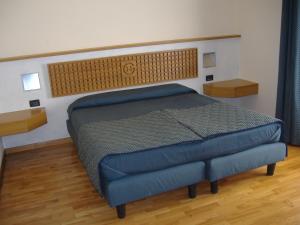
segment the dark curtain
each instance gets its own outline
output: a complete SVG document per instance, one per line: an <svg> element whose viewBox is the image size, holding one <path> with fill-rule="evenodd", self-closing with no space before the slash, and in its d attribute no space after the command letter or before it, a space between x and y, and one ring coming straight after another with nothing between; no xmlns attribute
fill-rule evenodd
<svg viewBox="0 0 300 225"><path fill-rule="evenodd" d="M300 145L300 0L283 0L282 19L280 51L279 72L278 87L277 98L276 115L279 119L283 120L285 124L284 135L285 142L295 145Z"/></svg>

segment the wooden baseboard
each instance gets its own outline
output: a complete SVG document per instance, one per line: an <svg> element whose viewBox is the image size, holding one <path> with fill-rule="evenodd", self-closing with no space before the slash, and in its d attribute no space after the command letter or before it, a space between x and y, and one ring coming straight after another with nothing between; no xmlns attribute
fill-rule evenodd
<svg viewBox="0 0 300 225"><path fill-rule="evenodd" d="M49 147L64 144L69 144L73 143L71 138L69 137L67 138L58 139L44 142L37 143L21 146L10 148L5 149L5 154L10 155L8 154L13 154L21 152L34 150L37 149Z"/></svg>

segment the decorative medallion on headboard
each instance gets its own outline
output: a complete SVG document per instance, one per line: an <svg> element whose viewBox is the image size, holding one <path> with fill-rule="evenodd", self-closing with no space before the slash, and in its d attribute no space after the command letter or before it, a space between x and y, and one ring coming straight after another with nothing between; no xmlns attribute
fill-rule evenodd
<svg viewBox="0 0 300 225"><path fill-rule="evenodd" d="M100 58L78 61L74 61L50 64L48 65L49 75L51 85L52 95L55 97L94 91L117 88L154 83L165 81L185 79L194 78L198 76L197 59L197 48L185 49L170 51L155 52L139 54L117 56L115 57Z"/></svg>

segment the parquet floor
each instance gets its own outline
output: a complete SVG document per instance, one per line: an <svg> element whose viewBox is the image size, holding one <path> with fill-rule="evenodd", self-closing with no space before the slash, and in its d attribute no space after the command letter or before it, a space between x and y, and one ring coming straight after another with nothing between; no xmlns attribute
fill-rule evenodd
<svg viewBox="0 0 300 225"><path fill-rule="evenodd" d="M300 225L300 148L290 147L289 159L278 164L275 172L275 176L271 177L264 176L266 168L261 168L225 179L220 184L220 192L216 195L209 194L209 183L203 182L198 187L198 196L195 200L187 198L185 189L181 189L132 203L127 205L127 217L122 220L117 219L114 209L110 208L103 199L99 197L92 187L84 170L78 159L73 146L69 144L59 146L10 155L7 158L6 168L4 176L4 183L1 194L0 205L0 225L7 225L111 225L115 224L130 225L190 225L194 224L243 225L274 225Z"/></svg>

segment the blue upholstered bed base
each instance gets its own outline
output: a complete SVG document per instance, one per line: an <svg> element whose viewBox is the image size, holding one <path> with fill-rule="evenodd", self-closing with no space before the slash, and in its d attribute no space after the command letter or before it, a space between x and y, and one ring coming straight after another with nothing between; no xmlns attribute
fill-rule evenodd
<svg viewBox="0 0 300 225"><path fill-rule="evenodd" d="M281 143L274 143L272 144L260 145L260 146L241 152L235 154L222 157L215 158L207 161L206 164L207 179L212 182L223 178L229 176L244 172L253 169L266 165L272 164L285 159L287 150L285 144Z"/></svg>
<svg viewBox="0 0 300 225"><path fill-rule="evenodd" d="M106 186L105 194L107 198L108 203L113 207L150 196L182 187L198 183L205 179L205 163L200 161L177 166L157 171L140 174L131 176L110 182Z"/></svg>
<svg viewBox="0 0 300 225"><path fill-rule="evenodd" d="M237 174L252 169L262 166L272 164L285 159L286 153L286 145L282 143L275 143L263 145L241 152L230 155L209 160L205 162L200 161L177 166L162 170L134 175L106 183L105 195L109 204L113 207L131 202L140 199L171 190L197 183L206 179L210 181L215 181L231 175Z"/></svg>

